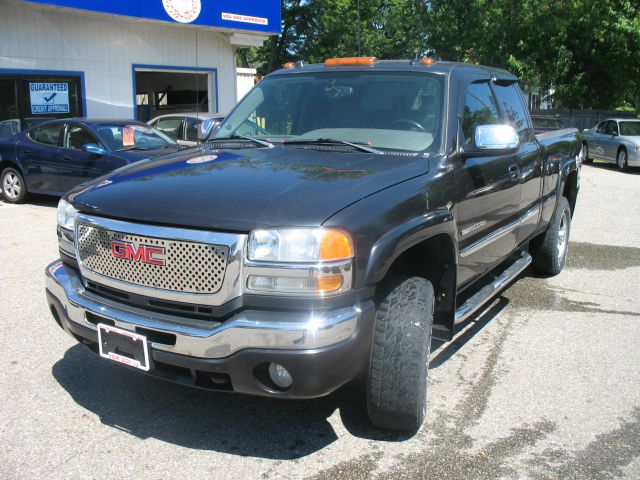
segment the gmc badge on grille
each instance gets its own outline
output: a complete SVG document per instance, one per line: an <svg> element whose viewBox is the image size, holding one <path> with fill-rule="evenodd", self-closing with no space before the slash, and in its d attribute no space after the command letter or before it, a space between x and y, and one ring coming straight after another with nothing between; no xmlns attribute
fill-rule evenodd
<svg viewBox="0 0 640 480"><path fill-rule="evenodd" d="M144 263L152 265L165 266L167 260L155 257L156 255L164 255L166 251L164 247L156 247L145 245L136 246L130 243L114 240L111 243L111 252L114 257L129 260L140 263Z"/></svg>

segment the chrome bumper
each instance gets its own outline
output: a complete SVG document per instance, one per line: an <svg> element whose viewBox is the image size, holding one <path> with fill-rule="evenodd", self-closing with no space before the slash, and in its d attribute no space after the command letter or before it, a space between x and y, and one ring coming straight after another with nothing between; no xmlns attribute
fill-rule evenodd
<svg viewBox="0 0 640 480"><path fill-rule="evenodd" d="M373 303L369 301L357 306L318 312L307 310L295 312L284 312L253 310L244 310L223 323L191 320L160 313L151 312L105 299L86 291L78 272L57 260L46 268L46 288L65 310L66 320L97 332L97 326L87 320L87 312L113 321L115 326L132 331L137 327L175 335L175 345L151 342L152 349L206 359L220 359L244 349L314 350L334 345L357 335L359 323L365 314L373 309Z"/></svg>

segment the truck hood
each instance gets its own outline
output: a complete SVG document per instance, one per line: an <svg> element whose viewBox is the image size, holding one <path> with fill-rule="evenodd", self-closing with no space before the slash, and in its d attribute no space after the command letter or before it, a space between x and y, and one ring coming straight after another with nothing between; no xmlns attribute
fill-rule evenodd
<svg viewBox="0 0 640 480"><path fill-rule="evenodd" d="M104 216L148 223L230 231L248 231L254 228L319 225L339 210L378 191L428 171L429 159L424 156L380 155L348 151L324 151L291 146L279 148L247 148L239 150L213 150L191 149L155 159L145 160L122 168L89 184L82 185L68 194L69 201L79 210Z"/></svg>

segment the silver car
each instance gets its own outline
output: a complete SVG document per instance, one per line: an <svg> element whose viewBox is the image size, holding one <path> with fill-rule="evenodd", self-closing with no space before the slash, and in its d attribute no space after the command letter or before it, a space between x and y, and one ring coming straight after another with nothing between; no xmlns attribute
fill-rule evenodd
<svg viewBox="0 0 640 480"><path fill-rule="evenodd" d="M202 139L200 134L199 136L200 127L204 120L212 119L213 125L213 129L220 125L225 116L218 113L194 113L181 113L167 114L156 117L148 122L148 124L158 129L181 145L188 146L196 146Z"/></svg>
<svg viewBox="0 0 640 480"><path fill-rule="evenodd" d="M596 159L615 163L620 170L625 170L629 166L640 167L640 119L614 118L602 121L593 128L584 130L582 134L583 144L585 148L585 158L589 161Z"/></svg>

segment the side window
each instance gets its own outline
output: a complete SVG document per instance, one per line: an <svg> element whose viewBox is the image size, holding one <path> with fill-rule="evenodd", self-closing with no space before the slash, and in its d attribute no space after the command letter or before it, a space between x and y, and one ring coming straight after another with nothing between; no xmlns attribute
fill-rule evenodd
<svg viewBox="0 0 640 480"><path fill-rule="evenodd" d="M618 134L618 129L617 122L615 121L611 121L611 120L607 122L607 124L605 132L606 135L614 135Z"/></svg>
<svg viewBox="0 0 640 480"><path fill-rule="evenodd" d="M36 142L48 145L59 146L60 135L62 130L63 124L54 124L52 125L48 125L41 127L30 133L30 138Z"/></svg>
<svg viewBox="0 0 640 480"><path fill-rule="evenodd" d="M607 125L607 123L608 122L604 121L597 126L597 130L596 130L598 134L605 134Z"/></svg>
<svg viewBox="0 0 640 480"><path fill-rule="evenodd" d="M172 117L168 118L162 118L158 120L155 126L160 131L174 140L178 140L179 138L181 125L182 123L182 118L178 117Z"/></svg>
<svg viewBox="0 0 640 480"><path fill-rule="evenodd" d="M493 95L487 81L480 83L473 83L469 85L465 101L463 121L463 132L465 139L465 143L472 143L475 129L478 125L496 124L500 123L499 115Z"/></svg>
<svg viewBox="0 0 640 480"><path fill-rule="evenodd" d="M527 118L525 107L520 96L518 87L516 83L512 83L508 85L493 84L499 102L507 117L509 124L515 128L518 133L522 143L533 140L533 134Z"/></svg>
<svg viewBox="0 0 640 480"><path fill-rule="evenodd" d="M69 125L66 132L63 145L66 148L78 150L82 150L82 147L86 144L92 143L97 144L98 142L93 134L89 130L82 126L76 125Z"/></svg>
<svg viewBox="0 0 640 480"><path fill-rule="evenodd" d="M186 118L185 127L185 140L189 141L198 142L198 131L203 120L204 119Z"/></svg>

